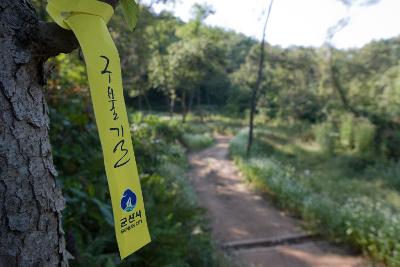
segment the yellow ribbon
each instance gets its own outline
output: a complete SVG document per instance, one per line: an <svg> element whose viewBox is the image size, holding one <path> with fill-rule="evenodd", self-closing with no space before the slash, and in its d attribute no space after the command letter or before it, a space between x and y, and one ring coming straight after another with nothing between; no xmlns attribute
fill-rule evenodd
<svg viewBox="0 0 400 267"><path fill-rule="evenodd" d="M108 4L94 0L48 0L47 10L50 15L59 26L73 31L79 42L85 58L92 100L101 143L103 150L105 168L108 180L114 217L116 236L122 260L151 241L147 225L143 200L132 143L129 125L124 101L119 54L107 28L107 24L114 12L113 8Z"/></svg>

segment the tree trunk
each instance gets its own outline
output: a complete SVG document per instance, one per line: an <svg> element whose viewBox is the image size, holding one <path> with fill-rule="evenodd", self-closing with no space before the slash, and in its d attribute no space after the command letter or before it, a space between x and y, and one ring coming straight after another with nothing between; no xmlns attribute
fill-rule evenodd
<svg viewBox="0 0 400 267"><path fill-rule="evenodd" d="M256 99L257 91L255 88L252 90L252 94L250 106L250 110L249 127L248 141L246 153L247 156L250 156L250 154L253 142L254 122L254 117L256 109Z"/></svg>
<svg viewBox="0 0 400 267"><path fill-rule="evenodd" d="M147 109L147 111L151 112L152 111L152 107L146 94L146 92L144 92L143 95L144 98L146 103Z"/></svg>
<svg viewBox="0 0 400 267"><path fill-rule="evenodd" d="M201 90L199 89L197 93L197 107L200 118L200 120L203 124L204 122L204 116L203 111L201 105Z"/></svg>
<svg viewBox="0 0 400 267"><path fill-rule="evenodd" d="M189 99L188 112L191 112L192 110L194 98L195 92L196 91L192 90L190 92Z"/></svg>
<svg viewBox="0 0 400 267"><path fill-rule="evenodd" d="M182 116L182 122L185 123L186 121L187 110L186 99L186 91L183 91L182 93L181 100Z"/></svg>
<svg viewBox="0 0 400 267"><path fill-rule="evenodd" d="M348 111L357 115L357 111L352 107L348 100L345 90L342 86L339 75L339 72L333 60L333 54L334 52L331 46L329 48L329 57L330 73L331 77L332 85L334 89L338 94L340 98L344 108Z"/></svg>
<svg viewBox="0 0 400 267"><path fill-rule="evenodd" d="M60 188L56 182L57 173L53 163L51 149L48 132L49 124L48 110L42 87L43 83L43 62L47 59L41 55L36 54L33 43L24 39L29 37L24 33L24 29L37 30L38 21L33 9L27 1L21 0L1 0L0 5L0 115L0 266L67 266L67 255L61 221L61 212L64 207L64 201Z"/></svg>
<svg viewBox="0 0 400 267"><path fill-rule="evenodd" d="M205 90L206 94L206 95L207 104L210 108L211 104L209 92L208 90Z"/></svg>
<svg viewBox="0 0 400 267"><path fill-rule="evenodd" d="M138 108L141 112L142 110L142 97L140 93L139 92L138 99Z"/></svg>
<svg viewBox="0 0 400 267"><path fill-rule="evenodd" d="M252 91L252 96L250 106L249 132L248 139L247 150L246 152L247 156L250 156L252 144L253 144L254 121L255 111L256 111L257 99L257 95L261 84L262 78L262 73L264 64L265 46L265 41L266 29L270 15L273 2L273 0L271 0L268 11L267 17L264 25L262 39L260 46L260 58L258 68L257 78L256 83Z"/></svg>
<svg viewBox="0 0 400 267"><path fill-rule="evenodd" d="M160 60L164 82L164 91L165 95L169 98L169 113L171 120L173 117L175 100L174 98L174 94L170 92L169 87L167 71L167 68L165 62L162 48L161 35L155 26L154 30L155 32L154 37L157 41L158 53Z"/></svg>
<svg viewBox="0 0 400 267"><path fill-rule="evenodd" d="M57 173L53 163L48 132L49 128L48 108L44 96L42 87L45 83L45 75L43 69L43 65L46 60L61 53L69 53L78 47L78 42L71 31L63 29L54 23L47 23L39 21L34 9L28 0L0 0L0 167L0 266L68 266L68 253L65 247L65 242L61 219L61 213L65 204L60 187L56 182ZM100 0L115 7L119 0Z"/></svg>
<svg viewBox="0 0 400 267"><path fill-rule="evenodd" d="M175 97L176 99L175 93L170 93L170 97L169 108L170 118L172 119L174 114L175 106Z"/></svg>

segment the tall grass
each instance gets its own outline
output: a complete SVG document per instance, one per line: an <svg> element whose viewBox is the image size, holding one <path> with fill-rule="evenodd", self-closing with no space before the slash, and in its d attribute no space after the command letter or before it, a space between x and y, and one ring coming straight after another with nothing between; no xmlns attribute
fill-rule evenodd
<svg viewBox="0 0 400 267"><path fill-rule="evenodd" d="M305 219L308 223L309 228L322 234L334 241L346 242L379 262L383 262L390 266L400 266L400 214L392 205L379 198L379 194L385 192L375 192L375 190L382 190L377 187L358 180L340 179L298 172L293 167L275 159L270 154L260 152L249 158L245 157L245 146L247 138L246 132L240 132L232 141L230 145L230 153L241 170L250 182L254 184L259 188L270 193L280 207L289 210ZM261 141L256 139L255 146L260 145Z"/></svg>
<svg viewBox="0 0 400 267"><path fill-rule="evenodd" d="M113 218L109 195L104 171L103 160L97 132L93 126L89 125L82 128L71 122L62 127L60 121L52 132L52 141L59 149L54 153L55 161L60 171L60 178L67 204L63 213L64 223L67 238L68 250L75 258L69 262L73 266L146 266L150 267L169 266L216 266L213 246L203 209L200 208L186 175L188 165L185 153L185 149L179 141L182 134L180 125L175 122L162 121L155 116L145 116L139 114L132 116L135 122L132 128L133 141L138 169L140 176L149 227L153 242L143 248L123 261L119 258L117 244L115 238ZM70 132L69 139L65 137L64 131ZM54 118L65 121L62 116ZM84 147L82 143L91 145Z"/></svg>
<svg viewBox="0 0 400 267"><path fill-rule="evenodd" d="M338 135L334 126L332 122L328 121L315 126L314 127L314 132L316 139L316 140L320 145L321 149L324 154L330 155L334 154L335 151L336 141Z"/></svg>
<svg viewBox="0 0 400 267"><path fill-rule="evenodd" d="M373 152L374 138L375 138L376 128L369 120L365 119L358 119L354 128L354 136L355 148L358 153L365 155L367 155Z"/></svg>
<svg viewBox="0 0 400 267"><path fill-rule="evenodd" d="M352 114L346 113L347 114L343 114L340 118L340 141L343 147L349 148L353 148L354 146L354 117Z"/></svg>
<svg viewBox="0 0 400 267"><path fill-rule="evenodd" d="M190 150L194 151L202 149L208 147L213 144L214 141L212 137L209 133L201 134L196 134L184 133L182 136L182 141L185 147L186 147Z"/></svg>

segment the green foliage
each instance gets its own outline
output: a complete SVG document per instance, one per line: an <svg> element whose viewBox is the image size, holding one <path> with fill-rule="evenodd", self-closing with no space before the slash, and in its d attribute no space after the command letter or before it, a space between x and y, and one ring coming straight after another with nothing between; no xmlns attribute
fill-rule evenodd
<svg viewBox="0 0 400 267"><path fill-rule="evenodd" d="M130 30L133 31L135 29L139 13L139 9L138 5L135 0L122 0L120 1L125 20Z"/></svg>
<svg viewBox="0 0 400 267"><path fill-rule="evenodd" d="M314 126L314 131L317 143L319 144L324 154L330 155L334 154L337 137L338 135L335 127L332 122L328 121Z"/></svg>
<svg viewBox="0 0 400 267"><path fill-rule="evenodd" d="M383 163L381 162L376 166L368 168L367 171L370 175L371 179L383 181L386 185L387 187L392 188L398 191L400 191L400 162L398 161L391 161L389 162L385 162Z"/></svg>
<svg viewBox="0 0 400 267"><path fill-rule="evenodd" d="M342 145L343 146L347 148L352 149L354 146L354 121L354 116L351 114L345 113L347 114L343 114L340 118L340 141Z"/></svg>
<svg viewBox="0 0 400 267"><path fill-rule="evenodd" d="M152 241L152 243L122 262L120 261L114 234L112 211L104 169L101 149L96 128L90 115L80 112L82 101L76 101L75 106L67 105L59 105L59 110L51 109L51 117L53 124L51 135L53 147L57 147L54 153L54 159L60 172L60 178L67 204L63 215L68 249L76 258L70 263L75 266L185 266L214 266L213 251L203 212L197 205L197 201L186 177L187 165L183 147L178 144L181 133L177 125L162 121L154 116L145 117L138 115L133 116L136 120L132 132L137 163L139 169ZM61 110L61 106L69 107Z"/></svg>
<svg viewBox="0 0 400 267"><path fill-rule="evenodd" d="M53 61L55 72L48 82L47 97L52 121L51 136L54 156L67 202L64 218L68 249L76 258L71 264L78 266L213 266L212 247L203 217L185 175L187 166L184 151L204 148L214 143L210 132L235 134L244 126L242 119L246 117L252 90L255 84L259 54L259 44L256 40L234 32L205 25L203 20L213 11L210 6L195 5L192 21L184 23L169 12L158 13L143 4L129 12L135 0L124 0L122 4L124 15L130 23L123 23L120 8L110 23L110 31L120 51L126 101L131 110L144 110L143 103L150 109L193 114L195 110L201 117L201 123L189 117L187 123L183 124L174 119L167 121L156 116L146 116L139 112L131 115L134 146L143 187L153 243L122 263L118 258L112 224L112 216L100 145L91 109L86 73L78 52L59 56ZM230 151L248 178L262 189L271 192L281 206L296 212L309 221L312 228L321 231L334 240L349 242L375 258L392 266L399 266L398 217L396 213L400 206L399 193L400 119L400 38L375 41L359 49L340 50L327 48L281 47L267 45L265 66L259 94L253 158L245 160L247 129L243 129L231 142ZM33 1L44 20L43 1ZM132 27L137 18L137 30L133 33L126 30ZM230 117L228 118L208 114L217 111ZM268 120L269 129L263 128ZM342 90L342 96L337 89L338 85ZM332 74L336 74L335 86Z"/></svg>
<svg viewBox="0 0 400 267"><path fill-rule="evenodd" d="M193 18L185 24L171 13L165 11L157 13L146 5L136 6L135 0L124 0L110 23L110 29L122 57L124 87L128 94L127 104L136 104L138 109L152 108L185 113L197 110L201 114L208 106L213 111L221 111L230 116L242 117L245 110L249 105L250 92L255 83L259 56L259 43L255 40L240 34L204 24L204 18L213 13L212 6L196 4L193 8ZM284 48L267 44L264 73L257 105L263 109L266 116L271 119L295 120L314 123L322 122L333 113L352 113L356 117L363 116L376 126L376 147L380 148L389 157L399 157L400 146L391 145L400 141L396 134L400 127L393 128L391 124L381 125L378 121L397 122L400 114L400 82L399 75L400 43L398 37L386 40L374 41L359 49L340 50L327 47L316 48L294 47ZM71 64L65 60L58 71L79 84L86 80L82 63L77 60ZM141 15L137 18L138 27L132 34L122 19L122 13L132 21L136 20L138 9ZM334 69L340 86L348 103L344 103L334 85L332 77L332 69ZM32 1L41 14L44 1Z"/></svg>
<svg viewBox="0 0 400 267"><path fill-rule="evenodd" d="M399 244L400 240L400 217L398 214L394 214L393 210L388 207L383 203L375 202L365 198L361 198L359 199L350 199L343 208L342 215L345 219L346 236L346 240L352 244L363 248L365 252L372 256L374 258L387 264L387 266L400 266L400 248Z"/></svg>
<svg viewBox="0 0 400 267"><path fill-rule="evenodd" d="M182 137L182 141L185 146L190 150L197 150L202 149L208 147L213 144L213 139L209 133L201 134L194 134L185 133Z"/></svg>
<svg viewBox="0 0 400 267"><path fill-rule="evenodd" d="M381 136L383 140L381 147L384 153L384 155L390 158L395 159L399 159L400 157L400 133L398 130L394 129L389 129L384 132L386 133Z"/></svg>
<svg viewBox="0 0 400 267"><path fill-rule="evenodd" d="M229 154L232 156L237 156L244 157L246 156L246 152L247 138L246 140L247 133L247 129L239 132L230 142L229 150Z"/></svg>
<svg viewBox="0 0 400 267"><path fill-rule="evenodd" d="M192 194L188 194L188 181L183 179L183 177L175 178L179 173L179 166L169 167L165 166L161 169L164 175L171 174L174 176L166 176L154 175L143 178L144 195L152 197L145 199L146 203L147 216L154 219L149 219L149 225L152 236L153 243L146 247L136 255L136 259L132 259L132 263L136 263L142 266L213 266L212 251L208 234L205 232L203 214L197 207ZM164 170L170 168L170 173ZM172 172L178 169L178 173Z"/></svg>
<svg viewBox="0 0 400 267"><path fill-rule="evenodd" d="M351 180L347 178L332 176L330 168L337 168L330 158L322 172L323 176L316 171L312 173L308 170L303 174L288 163L284 163L271 157L271 153L265 150L248 159L245 156L246 134L240 132L232 141L230 145L230 153L234 158L240 169L251 183L255 184L258 189L269 193L275 199L277 204L283 208L289 210L307 220L309 229L319 232L337 242L345 242L359 249L377 261L386 263L387 266L399 266L400 262L400 223L400 217L398 213L400 206L395 207L385 199L386 192L372 184L367 184L363 181ZM384 175L393 176L398 175L398 165L396 162L392 167L390 172ZM302 163L303 168L307 168L317 163L322 158L316 158L306 166ZM383 173L374 168L375 175ZM371 173L372 169L366 169L366 173ZM262 143L258 137L257 144ZM302 156L300 151L298 157Z"/></svg>
<svg viewBox="0 0 400 267"><path fill-rule="evenodd" d="M367 154L372 152L376 130L376 126L372 124L369 120L362 118L357 120L353 132L354 130L354 141L355 149L361 154Z"/></svg>
<svg viewBox="0 0 400 267"><path fill-rule="evenodd" d="M335 150L342 148L350 152L355 152L362 156L370 156L377 151L375 146L376 136L376 126L370 122L367 118L359 117L355 117L353 114L347 113L338 116L339 132L337 134L336 124L329 120L320 124L314 126L314 132L316 140L321 147L323 151L329 155L332 155Z"/></svg>
<svg viewBox="0 0 400 267"><path fill-rule="evenodd" d="M206 123L202 123L194 120L195 121L190 121L189 123L181 125L183 132L194 134L205 134L210 132L211 131L210 127Z"/></svg>

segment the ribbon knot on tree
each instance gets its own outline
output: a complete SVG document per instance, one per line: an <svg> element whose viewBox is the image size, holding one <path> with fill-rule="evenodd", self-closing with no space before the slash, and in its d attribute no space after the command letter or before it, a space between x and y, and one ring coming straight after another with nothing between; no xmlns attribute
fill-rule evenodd
<svg viewBox="0 0 400 267"><path fill-rule="evenodd" d="M107 23L113 15L114 11L111 5L95 0L49 0L47 10L51 17L62 27L73 31L82 49L85 60L96 121L103 151L104 161L109 187L114 217L115 231L121 256L124 258L151 241L147 225L141 188L135 159L127 114L124 99L119 54L107 28ZM134 24L136 19L133 17L130 25ZM128 21L131 16L127 16Z"/></svg>

